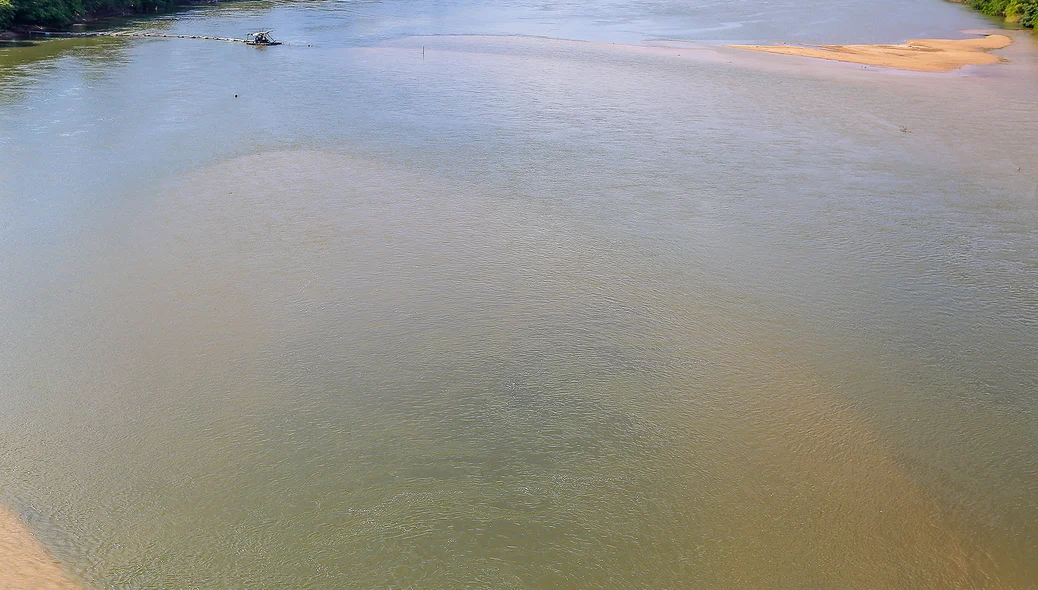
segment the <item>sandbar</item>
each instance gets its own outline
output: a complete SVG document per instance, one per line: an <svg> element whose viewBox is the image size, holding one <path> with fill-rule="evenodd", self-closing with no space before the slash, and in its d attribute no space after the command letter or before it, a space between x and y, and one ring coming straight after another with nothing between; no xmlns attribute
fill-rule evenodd
<svg viewBox="0 0 1038 590"><path fill-rule="evenodd" d="M72 582L62 570L60 566L47 552L18 517L3 507L0 507L0 589L26 589L55 590L78 589L78 585Z"/></svg>
<svg viewBox="0 0 1038 590"><path fill-rule="evenodd" d="M999 63L1005 59L987 52L1006 47L1012 43L1012 39L1004 35L993 34L978 38L959 40L937 39L912 39L903 44L885 45L816 45L784 44L768 46L760 45L729 45L735 48L789 55L808 57L919 72L947 72L969 65L986 65Z"/></svg>

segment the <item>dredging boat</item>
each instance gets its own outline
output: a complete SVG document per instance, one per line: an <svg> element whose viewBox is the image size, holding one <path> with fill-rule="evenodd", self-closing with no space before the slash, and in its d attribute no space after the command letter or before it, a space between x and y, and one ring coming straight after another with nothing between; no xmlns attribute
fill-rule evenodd
<svg viewBox="0 0 1038 590"><path fill-rule="evenodd" d="M270 35L271 31L262 31L260 32L248 33L244 42L248 45L257 46L272 46L281 45L282 42L274 40Z"/></svg>

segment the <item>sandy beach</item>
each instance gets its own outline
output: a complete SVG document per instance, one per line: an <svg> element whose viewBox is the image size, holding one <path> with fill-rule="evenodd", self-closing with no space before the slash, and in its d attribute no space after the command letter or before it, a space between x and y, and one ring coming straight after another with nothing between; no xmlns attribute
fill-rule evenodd
<svg viewBox="0 0 1038 590"><path fill-rule="evenodd" d="M79 587L68 578L57 563L34 537L18 517L5 508L0 507L0 589L32 589L49 590L74 589Z"/></svg>
<svg viewBox="0 0 1038 590"><path fill-rule="evenodd" d="M987 35L979 38L960 40L932 39L912 39L903 44L889 45L788 45L784 44L771 46L751 45L730 45L730 47L764 52L815 58L919 72L946 72L970 65L986 65L998 63L1004 59L988 52L1006 47L1012 43L1012 39L1004 35Z"/></svg>

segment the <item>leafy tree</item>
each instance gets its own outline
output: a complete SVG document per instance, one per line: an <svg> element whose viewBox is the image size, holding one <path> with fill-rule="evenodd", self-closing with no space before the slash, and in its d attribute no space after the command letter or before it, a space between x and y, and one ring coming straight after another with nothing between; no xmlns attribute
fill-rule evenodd
<svg viewBox="0 0 1038 590"><path fill-rule="evenodd" d="M1038 17L1038 0L969 0L969 5L988 15L1003 17L1012 22L1018 22L1023 26L1033 28Z"/></svg>
<svg viewBox="0 0 1038 590"><path fill-rule="evenodd" d="M26 25L65 26L86 15L100 15L118 12L149 12L172 9L178 4L178 0L0 0L0 30L15 24Z"/></svg>
<svg viewBox="0 0 1038 590"><path fill-rule="evenodd" d="M11 0L14 7L14 22L22 24L51 25L59 26L71 23L76 16L82 10L79 0Z"/></svg>
<svg viewBox="0 0 1038 590"><path fill-rule="evenodd" d="M1025 27L1035 28L1038 23L1038 0L1032 0L1023 7L1020 18L1020 24Z"/></svg>
<svg viewBox="0 0 1038 590"><path fill-rule="evenodd" d="M10 0L0 0L0 30L4 30L12 24L14 15L14 7Z"/></svg>

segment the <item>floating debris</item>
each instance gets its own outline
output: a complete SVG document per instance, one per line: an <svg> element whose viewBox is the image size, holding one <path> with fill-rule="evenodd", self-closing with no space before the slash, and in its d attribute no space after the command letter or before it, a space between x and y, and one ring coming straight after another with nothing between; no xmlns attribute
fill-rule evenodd
<svg viewBox="0 0 1038 590"><path fill-rule="evenodd" d="M103 34L106 36L119 37L143 37L166 38L197 39L247 43L247 39L242 39L196 35L180 35L157 33L116 32L116 33Z"/></svg>
<svg viewBox="0 0 1038 590"><path fill-rule="evenodd" d="M274 40L270 35L271 31L265 31L250 33L244 39L199 35L175 34L139 32L61 32L39 31L29 31L30 36L39 36L53 38L110 37L140 37L163 38L196 39L243 43L254 46L271 46L282 45L282 42Z"/></svg>

